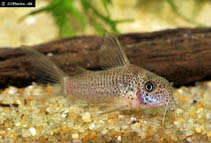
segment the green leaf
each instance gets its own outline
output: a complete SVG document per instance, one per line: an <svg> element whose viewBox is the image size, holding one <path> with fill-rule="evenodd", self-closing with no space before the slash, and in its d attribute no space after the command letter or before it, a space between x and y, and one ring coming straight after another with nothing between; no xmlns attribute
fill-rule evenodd
<svg viewBox="0 0 211 143"><path fill-rule="evenodd" d="M82 6L85 11L88 11L86 10L90 9L90 2L86 0L80 0Z"/></svg>
<svg viewBox="0 0 211 143"><path fill-rule="evenodd" d="M60 31L60 35L63 37L70 37L76 34L71 30L70 23L69 19L65 16L61 19L60 18L58 25L59 23Z"/></svg>
<svg viewBox="0 0 211 143"><path fill-rule="evenodd" d="M67 9L67 13L68 12L72 14L80 21L83 26L85 23L84 17L82 15L74 6L72 0L64 0L64 3Z"/></svg>
<svg viewBox="0 0 211 143"><path fill-rule="evenodd" d="M101 35L103 35L105 30L105 28L99 23L94 22L93 25L93 26L98 34Z"/></svg>
<svg viewBox="0 0 211 143"><path fill-rule="evenodd" d="M106 11L108 17L110 17L109 10L108 9L108 5L112 3L111 2L110 0L102 0L103 5Z"/></svg>

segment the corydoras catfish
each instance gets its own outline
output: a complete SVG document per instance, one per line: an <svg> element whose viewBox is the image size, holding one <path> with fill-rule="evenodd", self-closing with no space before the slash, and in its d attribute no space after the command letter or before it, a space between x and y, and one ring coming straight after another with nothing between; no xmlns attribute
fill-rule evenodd
<svg viewBox="0 0 211 143"><path fill-rule="evenodd" d="M125 110L141 109L152 108L163 106L165 106L165 110L163 120L164 121L166 112L168 108L169 103L174 100L172 93L172 87L170 83L164 78L157 75L147 70L137 66L131 64L128 59L120 43L116 37L112 34L106 33L104 37L104 42L100 50L102 54L101 55L101 59L104 63L104 70L100 71L90 71L84 69L82 74L70 77L66 74L43 54L31 48L22 48L25 53L30 57L32 65L35 68L39 75L39 78L49 83L54 83L60 86L60 92L77 99L84 100L90 103L94 102L100 103L104 103L109 102L115 104L114 108L107 112Z"/></svg>

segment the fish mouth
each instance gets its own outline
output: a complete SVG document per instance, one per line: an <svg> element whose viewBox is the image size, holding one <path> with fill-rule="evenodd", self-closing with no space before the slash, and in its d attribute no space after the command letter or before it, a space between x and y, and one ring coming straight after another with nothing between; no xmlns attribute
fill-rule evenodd
<svg viewBox="0 0 211 143"><path fill-rule="evenodd" d="M158 103L149 103L146 105L144 105L145 110L146 109L149 108L155 108L160 107L165 105L165 104L160 102Z"/></svg>
<svg viewBox="0 0 211 143"><path fill-rule="evenodd" d="M142 105L144 105L144 109L145 108L157 107L162 106L166 104L163 102L162 96L158 94L153 94L143 93L139 96L139 100Z"/></svg>
<svg viewBox="0 0 211 143"><path fill-rule="evenodd" d="M165 105L164 101L163 103L162 100L151 99L153 100L150 101L149 99L148 106L153 106L157 107Z"/></svg>

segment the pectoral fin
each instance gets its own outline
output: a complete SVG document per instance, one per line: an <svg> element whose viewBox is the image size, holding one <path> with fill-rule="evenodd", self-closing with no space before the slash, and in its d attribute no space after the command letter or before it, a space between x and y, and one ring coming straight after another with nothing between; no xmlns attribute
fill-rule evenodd
<svg viewBox="0 0 211 143"><path fill-rule="evenodd" d="M122 106L110 109L110 110L105 111L99 114L105 114L114 112L118 111L122 111L128 109L128 105L123 105L125 106Z"/></svg>

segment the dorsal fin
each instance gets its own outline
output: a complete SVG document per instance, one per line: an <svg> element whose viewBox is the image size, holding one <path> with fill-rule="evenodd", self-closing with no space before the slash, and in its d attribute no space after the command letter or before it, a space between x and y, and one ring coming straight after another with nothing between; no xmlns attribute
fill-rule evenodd
<svg viewBox="0 0 211 143"><path fill-rule="evenodd" d="M100 58L103 68L107 68L105 69L116 67L129 65L130 64L128 59L124 51L123 50L121 45L117 37L112 34L108 32L105 32L104 38L104 42L102 47L101 48L100 53L101 51L101 56Z"/></svg>

